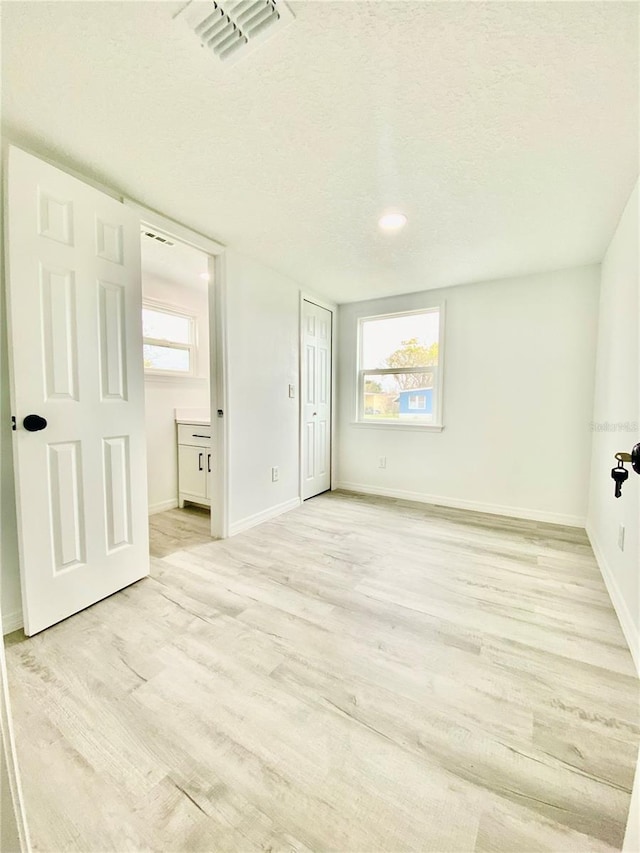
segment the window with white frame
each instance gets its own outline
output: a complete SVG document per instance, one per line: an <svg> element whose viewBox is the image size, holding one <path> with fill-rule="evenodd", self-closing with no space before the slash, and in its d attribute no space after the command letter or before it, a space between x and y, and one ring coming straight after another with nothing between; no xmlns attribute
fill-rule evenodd
<svg viewBox="0 0 640 853"><path fill-rule="evenodd" d="M358 421L365 423L387 423L432 426L441 426L441 383L442 309L437 307L422 310L363 318L359 320L358 395Z"/></svg>
<svg viewBox="0 0 640 853"><path fill-rule="evenodd" d="M151 374L192 376L195 372L195 317L178 311L168 306L144 301L142 311L144 371Z"/></svg>

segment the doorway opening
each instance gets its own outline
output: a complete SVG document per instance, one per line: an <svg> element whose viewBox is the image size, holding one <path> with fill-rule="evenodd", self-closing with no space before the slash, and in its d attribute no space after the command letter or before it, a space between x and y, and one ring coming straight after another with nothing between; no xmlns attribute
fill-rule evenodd
<svg viewBox="0 0 640 853"><path fill-rule="evenodd" d="M150 521L150 554L159 557L210 538L212 443L210 396L210 366L209 255L143 225L141 232L142 315L148 498Z"/></svg>
<svg viewBox="0 0 640 853"><path fill-rule="evenodd" d="M150 523L150 554L160 556L216 538L227 537L225 383L224 284L221 262L222 247L157 214L138 208L140 216L143 348L148 496Z"/></svg>

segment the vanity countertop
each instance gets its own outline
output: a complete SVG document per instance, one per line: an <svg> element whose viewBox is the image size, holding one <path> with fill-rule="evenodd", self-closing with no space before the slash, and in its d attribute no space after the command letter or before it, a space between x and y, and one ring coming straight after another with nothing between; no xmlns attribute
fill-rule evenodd
<svg viewBox="0 0 640 853"><path fill-rule="evenodd" d="M176 424L184 424L203 425L210 426L210 419L184 418L176 418Z"/></svg>

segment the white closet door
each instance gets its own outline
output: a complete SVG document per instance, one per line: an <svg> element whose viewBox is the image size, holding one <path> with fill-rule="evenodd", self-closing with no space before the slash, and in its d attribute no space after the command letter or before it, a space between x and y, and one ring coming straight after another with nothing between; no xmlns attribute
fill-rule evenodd
<svg viewBox="0 0 640 853"><path fill-rule="evenodd" d="M15 476L25 633L32 635L149 574L141 316L140 235L137 214L113 199L16 148L10 148L8 171L8 285Z"/></svg>
<svg viewBox="0 0 640 853"><path fill-rule="evenodd" d="M331 312L304 299L303 304L303 437L303 500L312 497L331 488L331 398L332 316Z"/></svg>

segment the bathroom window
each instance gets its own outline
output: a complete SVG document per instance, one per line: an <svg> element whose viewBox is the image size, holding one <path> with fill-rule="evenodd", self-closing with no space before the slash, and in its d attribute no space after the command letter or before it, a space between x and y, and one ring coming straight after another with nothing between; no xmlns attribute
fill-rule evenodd
<svg viewBox="0 0 640 853"><path fill-rule="evenodd" d="M196 348L195 333L195 317L156 303L144 302L142 310L144 371L149 374L184 376L192 376L195 372L195 352Z"/></svg>

